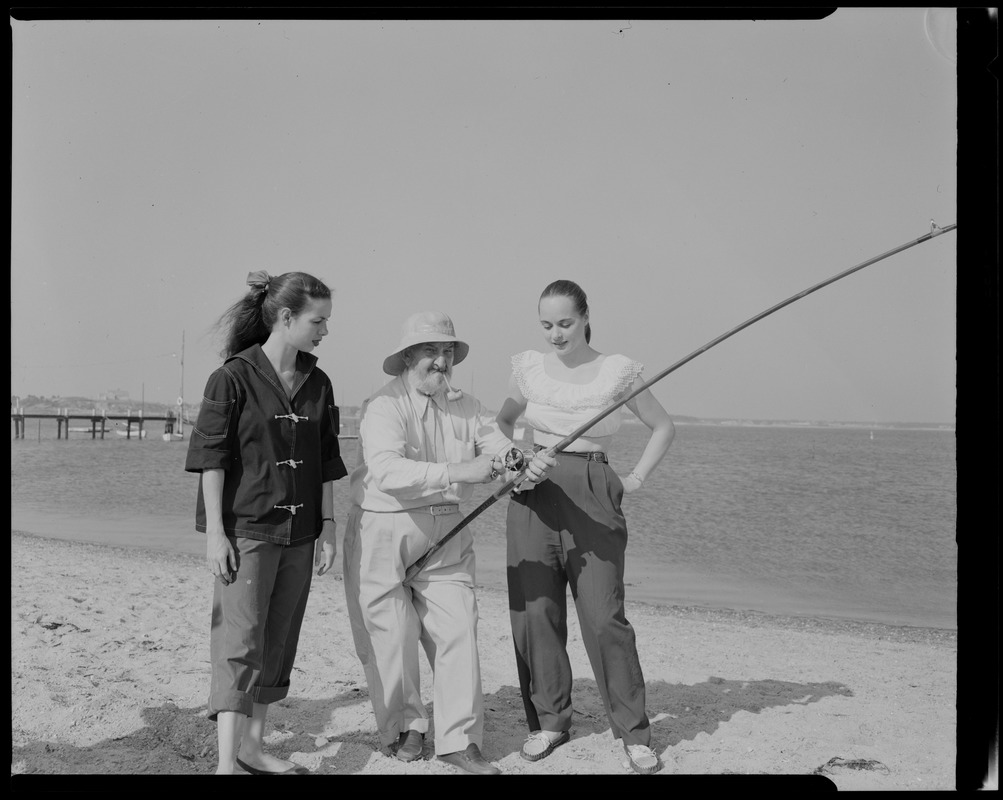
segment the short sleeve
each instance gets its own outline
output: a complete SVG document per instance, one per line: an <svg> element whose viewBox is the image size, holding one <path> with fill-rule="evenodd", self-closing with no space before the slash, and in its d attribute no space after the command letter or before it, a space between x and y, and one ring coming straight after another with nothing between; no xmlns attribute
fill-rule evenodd
<svg viewBox="0 0 1003 800"><path fill-rule="evenodd" d="M238 390L234 379L227 369L220 367L208 379L197 419L190 436L185 468L189 472L201 472L207 469L228 469L232 461L232 454L237 445Z"/></svg>
<svg viewBox="0 0 1003 800"><path fill-rule="evenodd" d="M338 434L340 430L340 411L333 401L334 395L333 388L328 380L326 396L331 400L327 404L326 424L322 426L321 434L322 470L322 481L327 482L337 480L347 476L348 472L340 453L340 444L338 438Z"/></svg>
<svg viewBox="0 0 1003 800"><path fill-rule="evenodd" d="M533 373L539 370L542 360L542 354L537 351L529 350L511 356L512 374L518 387L524 397L529 398L534 394L533 387Z"/></svg>
<svg viewBox="0 0 1003 800"><path fill-rule="evenodd" d="M612 386L610 387L608 401L612 402L629 390L637 378L641 376L644 368L642 364L623 355L609 356L612 360Z"/></svg>

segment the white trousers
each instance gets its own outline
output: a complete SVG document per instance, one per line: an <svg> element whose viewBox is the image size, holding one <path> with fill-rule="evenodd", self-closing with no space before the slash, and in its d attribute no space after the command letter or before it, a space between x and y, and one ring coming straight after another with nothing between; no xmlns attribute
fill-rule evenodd
<svg viewBox="0 0 1003 800"><path fill-rule="evenodd" d="M483 701L476 637L478 616L474 587L475 561L472 532L465 527L431 558L409 587L402 585L406 569L463 518L459 513L437 516L421 512L376 513L354 506L349 515L343 543L344 585L355 646L365 672L380 739L384 747L397 741L400 733L410 730L428 733L429 718L420 693L419 643L423 648L433 671L434 748L439 755L464 750L471 742L481 746L483 734Z"/></svg>

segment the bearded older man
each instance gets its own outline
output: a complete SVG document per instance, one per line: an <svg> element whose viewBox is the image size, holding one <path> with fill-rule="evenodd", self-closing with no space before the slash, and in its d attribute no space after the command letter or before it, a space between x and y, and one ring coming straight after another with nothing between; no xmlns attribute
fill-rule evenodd
<svg viewBox="0 0 1003 800"><path fill-rule="evenodd" d="M493 481L504 471L504 454L513 446L473 397L451 389L452 367L465 359L470 347L456 337L450 317L438 312L421 312L406 319L398 346L383 362L383 371L394 378L364 403L359 428L359 462L351 476L351 505L343 547L345 589L356 650L364 668L382 746L405 763L424 756L424 740L430 721L420 694L419 643L433 668L434 749L440 759L472 774L500 774L500 770L482 756L483 704L476 636L478 615L474 586L475 561L472 533L468 525L435 554L405 586L405 571L463 519L461 504L470 497L474 485ZM556 462L548 455L537 455L528 466L522 489L532 488Z"/></svg>

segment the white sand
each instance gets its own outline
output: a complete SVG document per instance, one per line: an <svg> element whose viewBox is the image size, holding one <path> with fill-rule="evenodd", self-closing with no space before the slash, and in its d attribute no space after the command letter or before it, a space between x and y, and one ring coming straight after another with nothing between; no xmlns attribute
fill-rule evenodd
<svg viewBox="0 0 1003 800"><path fill-rule="evenodd" d="M658 775L826 776L841 790L953 790L955 786L957 635L951 632L629 604L628 617L635 628L646 681L654 747L666 765ZM199 557L40 538L11 532L12 785L32 788L32 775L208 775L215 767L215 726L205 718L211 582ZM362 669L353 649L340 574L315 579L291 693L269 713L269 749L324 775L448 775L461 773L433 757L404 765L380 751ZM540 763L523 762L518 753L526 732L503 591L481 589L479 636L486 710L484 754L507 774L630 775L621 749L612 738L573 617L569 647L575 671L573 739Z"/></svg>

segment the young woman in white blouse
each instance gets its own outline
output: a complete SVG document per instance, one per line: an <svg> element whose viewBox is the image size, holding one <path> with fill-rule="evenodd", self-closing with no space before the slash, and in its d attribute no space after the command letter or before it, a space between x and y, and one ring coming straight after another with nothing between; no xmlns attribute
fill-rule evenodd
<svg viewBox="0 0 1003 800"><path fill-rule="evenodd" d="M507 514L507 568L511 622L523 701L530 733L522 749L522 758L538 762L570 739L572 674L567 651L567 586L571 587L586 649L615 739L621 739L633 770L643 774L657 772L662 766L650 746L650 728L645 709L645 685L637 653L634 631L625 616L624 565L627 531L621 507L622 495L638 490L665 455L676 433L670 416L647 389L625 404L652 432L638 462L621 478L612 468L608 454L621 421L622 408L605 417L560 453L546 480L531 491L512 493ZM642 365L622 355L604 355L592 347L586 294L573 281L559 280L546 287L539 300L539 320L551 352L526 351L513 356L509 394L497 418L501 431L512 439L516 422L522 415L537 448L552 446L642 383Z"/></svg>

